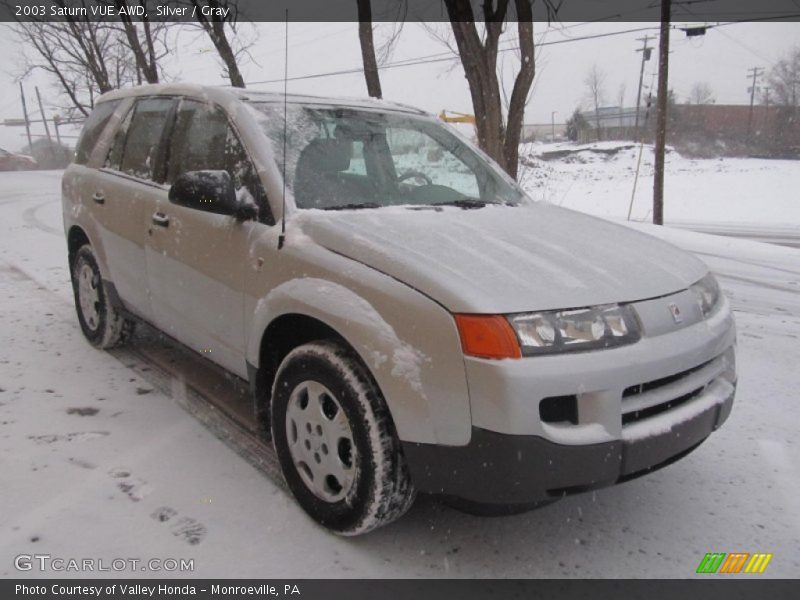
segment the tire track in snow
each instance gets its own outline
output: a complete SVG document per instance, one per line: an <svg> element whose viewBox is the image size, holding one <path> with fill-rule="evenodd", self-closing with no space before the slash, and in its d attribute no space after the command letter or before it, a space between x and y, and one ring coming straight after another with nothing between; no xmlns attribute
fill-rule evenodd
<svg viewBox="0 0 800 600"><path fill-rule="evenodd" d="M267 476L278 488L288 493L274 450L236 420L226 411L218 406L225 401L204 395L188 382L172 375L167 368L156 362L151 360L133 347L107 350L106 354L110 355L162 393L176 402L183 409L203 424L211 433L263 474ZM7 273L18 281L26 281L36 286L34 291L47 292L51 299L55 298L53 313L62 321L78 330L77 322L68 308L69 304L53 290L44 286L36 278L17 266L0 260L0 273Z"/></svg>
<svg viewBox="0 0 800 600"><path fill-rule="evenodd" d="M784 446L780 443L773 440L759 439L758 444L762 456L769 467L769 472L777 488L784 499L784 504L789 514L787 520L800 538L800 504L798 500L800 496L800 473L794 465Z"/></svg>
<svg viewBox="0 0 800 600"><path fill-rule="evenodd" d="M42 208L57 201L52 199L28 208L22 213L23 221L29 226L49 234L55 235L61 237L65 237L65 234L63 230L59 230L48 225L38 218L36 213Z"/></svg>

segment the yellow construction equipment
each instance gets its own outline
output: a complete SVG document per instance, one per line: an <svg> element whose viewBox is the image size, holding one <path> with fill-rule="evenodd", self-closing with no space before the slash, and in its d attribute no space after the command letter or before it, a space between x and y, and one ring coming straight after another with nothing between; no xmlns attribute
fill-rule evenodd
<svg viewBox="0 0 800 600"><path fill-rule="evenodd" d="M468 123L475 126L476 120L474 115L470 114L461 113L453 111L449 111L449 116L448 111L442 110L438 116L443 122L452 123Z"/></svg>

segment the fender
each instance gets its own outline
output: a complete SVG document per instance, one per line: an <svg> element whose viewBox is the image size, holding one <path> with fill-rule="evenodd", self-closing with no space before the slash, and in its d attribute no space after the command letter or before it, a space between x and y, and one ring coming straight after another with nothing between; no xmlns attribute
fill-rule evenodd
<svg viewBox="0 0 800 600"><path fill-rule="evenodd" d="M413 289L373 270L366 269L384 288L384 294L371 295L371 302L348 287L317 277L292 279L279 285L257 302L247 345L247 359L250 364L258 366L261 340L269 324L283 315L300 314L319 320L339 333L351 346L370 370L382 392L392 415L400 439L404 441L459 445L468 443L471 433L471 418L464 364L457 331L451 315L440 306ZM397 311L398 301L403 310Z"/></svg>

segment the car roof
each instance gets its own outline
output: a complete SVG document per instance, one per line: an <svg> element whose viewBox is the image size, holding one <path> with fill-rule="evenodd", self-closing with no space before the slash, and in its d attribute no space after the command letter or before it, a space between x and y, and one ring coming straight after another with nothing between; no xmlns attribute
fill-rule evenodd
<svg viewBox="0 0 800 600"><path fill-rule="evenodd" d="M99 97L97 102L102 102L130 97L160 95L180 95L223 103L232 100L237 100L255 103L284 103L284 94L224 86L207 86L183 83L164 83L122 88L108 92ZM286 102L292 104L312 105L334 107L357 108L427 115L428 113L417 108L399 103L367 98L343 98L296 94L286 94Z"/></svg>

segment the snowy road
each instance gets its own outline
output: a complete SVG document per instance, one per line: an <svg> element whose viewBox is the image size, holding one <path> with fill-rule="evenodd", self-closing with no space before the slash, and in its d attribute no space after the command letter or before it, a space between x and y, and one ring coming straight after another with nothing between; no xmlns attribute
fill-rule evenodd
<svg viewBox="0 0 800 600"><path fill-rule="evenodd" d="M800 227L790 227L760 226L733 224L729 223L724 225L696 222L669 221L669 226L698 232L744 239L780 245L792 248L800 248Z"/></svg>
<svg viewBox="0 0 800 600"><path fill-rule="evenodd" d="M569 498L541 510L513 517L485 519L465 515L422 497L408 515L395 524L358 539L339 539L311 523L278 483L252 466L186 412L179 386L158 388L145 367L125 357L93 350L82 338L73 313L59 203L60 172L0 173L0 340L0 577L26 576L13 568L14 555L41 553L67 558L193 558L196 575L212 577L691 577L705 552L770 552L775 554L764 577L796 577L800 570L800 463L798 402L800 351L800 250L664 229L660 234L697 253L716 271L735 308L739 330L739 393L728 423L688 458L652 475L613 488Z"/></svg>

